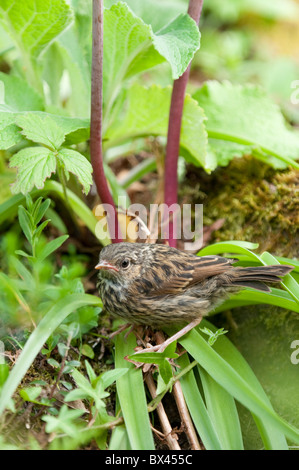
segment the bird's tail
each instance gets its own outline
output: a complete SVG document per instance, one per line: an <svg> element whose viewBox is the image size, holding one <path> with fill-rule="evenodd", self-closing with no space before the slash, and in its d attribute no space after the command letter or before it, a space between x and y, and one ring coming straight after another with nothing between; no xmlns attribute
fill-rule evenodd
<svg viewBox="0 0 299 470"><path fill-rule="evenodd" d="M228 272L227 281L227 285L233 286L248 287L261 291L269 293L270 289L266 283L276 283L282 281L281 277L285 276L287 274L295 268L293 266L285 265L275 265L271 266L264 266L241 268L237 267L232 269Z"/></svg>

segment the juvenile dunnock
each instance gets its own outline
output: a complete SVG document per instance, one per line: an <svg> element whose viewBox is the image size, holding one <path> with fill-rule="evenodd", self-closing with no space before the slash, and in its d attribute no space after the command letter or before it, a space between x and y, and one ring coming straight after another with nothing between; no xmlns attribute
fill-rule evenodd
<svg viewBox="0 0 299 470"><path fill-rule="evenodd" d="M98 289L105 309L113 315L121 317L130 323L151 326L160 329L165 326L183 325L187 323L191 325L183 334L200 321L202 317L206 315L227 298L229 294L238 292L240 289L248 287L265 292L271 291L266 283L275 283L281 281L280 277L289 273L294 267L283 265L248 267L235 267L231 265L237 260L216 256L206 256L200 257L160 244L130 243L119 243L104 247L100 254L100 260L96 267L99 271Z"/></svg>

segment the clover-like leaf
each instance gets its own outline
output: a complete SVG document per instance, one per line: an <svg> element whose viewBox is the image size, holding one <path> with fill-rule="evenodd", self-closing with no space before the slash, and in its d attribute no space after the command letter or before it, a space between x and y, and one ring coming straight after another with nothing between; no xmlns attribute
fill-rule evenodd
<svg viewBox="0 0 299 470"><path fill-rule="evenodd" d="M60 148L65 139L65 133L52 118L48 115L39 114L31 113L28 113L20 115L16 118L16 124L23 129L22 130L21 133L28 139L37 143L39 143L53 150Z"/></svg>
<svg viewBox="0 0 299 470"><path fill-rule="evenodd" d="M53 153L48 149L44 147L30 147L21 150L10 159L10 167L14 167L18 169L16 182L12 185L11 189L13 193L21 193L26 194L31 191L34 186L39 189L43 188L45 180L51 176L51 174L55 172L56 168L56 159Z"/></svg>
<svg viewBox="0 0 299 470"><path fill-rule="evenodd" d="M66 172L70 172L77 176L80 183L82 184L84 193L87 194L89 190L92 183L92 167L89 161L81 154L75 150L63 148L59 150L58 155L59 160L61 161Z"/></svg>

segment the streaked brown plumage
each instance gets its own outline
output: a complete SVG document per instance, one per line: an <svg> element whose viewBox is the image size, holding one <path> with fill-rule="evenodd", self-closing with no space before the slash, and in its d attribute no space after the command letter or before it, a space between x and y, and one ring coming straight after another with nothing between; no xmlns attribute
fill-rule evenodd
<svg viewBox="0 0 299 470"><path fill-rule="evenodd" d="M99 262L96 267L99 271L99 292L106 310L113 315L119 316L131 323L152 326L158 328L169 325L177 325L190 322L201 316L206 315L230 295L244 287L249 287L262 291L271 291L265 283L273 283L281 281L280 277L287 275L294 267L284 265L249 267L233 267L234 260L218 256L208 256L200 257L180 251L165 245L136 243L120 243L105 247L101 252Z"/></svg>

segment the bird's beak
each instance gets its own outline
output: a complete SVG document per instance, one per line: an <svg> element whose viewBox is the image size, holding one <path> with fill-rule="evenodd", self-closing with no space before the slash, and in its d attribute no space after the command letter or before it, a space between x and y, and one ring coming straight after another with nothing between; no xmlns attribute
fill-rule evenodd
<svg viewBox="0 0 299 470"><path fill-rule="evenodd" d="M99 270L102 269L113 270L118 272L119 271L117 267L113 265L104 260L102 261L100 261L95 267L95 269Z"/></svg>

